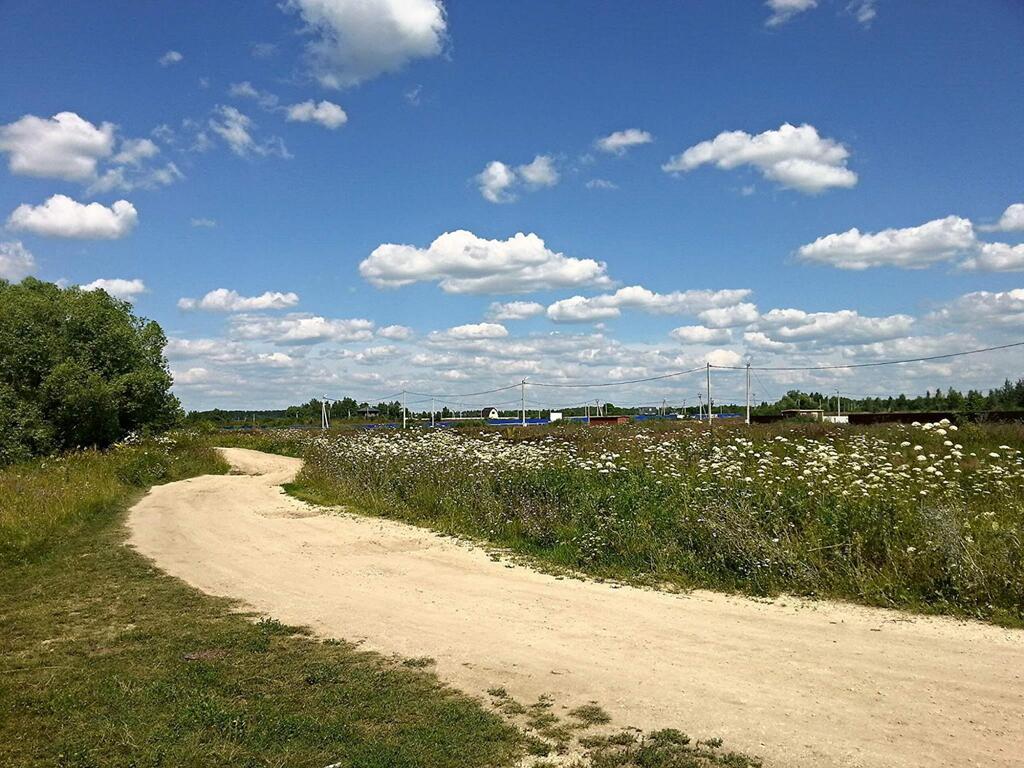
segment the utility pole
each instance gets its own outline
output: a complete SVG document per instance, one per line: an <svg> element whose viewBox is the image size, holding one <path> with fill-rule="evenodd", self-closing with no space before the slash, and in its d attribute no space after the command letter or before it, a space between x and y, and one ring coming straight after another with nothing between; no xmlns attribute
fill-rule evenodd
<svg viewBox="0 0 1024 768"><path fill-rule="evenodd" d="M841 416L841 395L839 390L837 388L836 392L837 398L836 406L837 404L837 417Z"/></svg>
<svg viewBox="0 0 1024 768"><path fill-rule="evenodd" d="M406 393L403 389L401 405L402 409L402 428L405 429L406 427L406 408L405 404L406 398Z"/></svg>
<svg viewBox="0 0 1024 768"><path fill-rule="evenodd" d="M521 422L522 426L526 427L526 417L525 398L525 394L526 378L523 378L521 384Z"/></svg>
<svg viewBox="0 0 1024 768"><path fill-rule="evenodd" d="M712 424L713 410L713 404L711 390L711 375L710 377L711 365L709 361L706 365L707 398L708 400L708 414L709 430L713 428Z"/></svg>
<svg viewBox="0 0 1024 768"><path fill-rule="evenodd" d="M703 420L704 415L703 410L703 394L698 392L698 398L699 402L698 409L698 420Z"/></svg>
<svg viewBox="0 0 1024 768"><path fill-rule="evenodd" d="M750 426L751 420L751 368L749 360L746 365L746 424Z"/></svg>
<svg viewBox="0 0 1024 768"><path fill-rule="evenodd" d="M435 402L433 396L431 399L431 427L435 427Z"/></svg>

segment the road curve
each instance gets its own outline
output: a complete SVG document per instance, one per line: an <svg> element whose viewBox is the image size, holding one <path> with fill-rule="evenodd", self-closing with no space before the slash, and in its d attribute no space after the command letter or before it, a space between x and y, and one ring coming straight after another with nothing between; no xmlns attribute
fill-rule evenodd
<svg viewBox="0 0 1024 768"><path fill-rule="evenodd" d="M398 522L334 512L324 513L286 496L278 486L299 471L301 461L242 449L221 449L240 475L205 476L153 488L129 513L130 544L164 570L207 593L238 598L261 613L384 653L434 657L438 675L466 692L483 695L487 688L501 685L522 702L547 692L562 706L597 700L618 724L643 728L678 727L696 737L721 736L729 748L763 756L769 766L929 766L1024 766L1024 632L835 603L786 599L768 603L703 591L682 595L553 577L494 560L483 550Z"/></svg>

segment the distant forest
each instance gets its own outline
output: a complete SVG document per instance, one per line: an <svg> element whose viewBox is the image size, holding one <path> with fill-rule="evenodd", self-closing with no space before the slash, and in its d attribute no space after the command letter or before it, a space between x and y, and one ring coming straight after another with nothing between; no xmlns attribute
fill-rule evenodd
<svg viewBox="0 0 1024 768"><path fill-rule="evenodd" d="M1009 381L985 394L978 390L969 390L965 393L954 389L928 391L922 396L911 397L904 395L858 399L842 396L841 407L843 413L928 412L979 413L987 411L1003 411L1024 410L1024 378L1013 382ZM319 424L321 417L321 400L313 399L306 403L276 410L223 410L191 411L186 418L187 423L224 427L251 425L266 427ZM400 401L382 402L373 405L348 397L330 403L330 421L395 421L401 419L402 406ZM754 415L774 415L786 409L806 409L819 408L834 413L837 405L836 394L791 390L774 403L761 402L752 406ZM600 402L602 413L611 415L659 412L658 408L621 407L608 402ZM487 403L481 403L479 407L455 413L447 407L436 410L436 418L443 419L460 415L475 416ZM715 412L738 413L745 409L742 403L715 404ZM409 408L408 418L418 419L430 418L429 410ZM562 409L563 415L583 415L588 410L584 407ZM665 411L669 413L683 413L684 409L677 403L668 402ZM549 410L532 408L528 404L527 415L545 415ZM688 404L684 413L696 415L700 406ZM500 409L502 414L513 415L519 411L514 407ZM367 409L377 412L367 415Z"/></svg>

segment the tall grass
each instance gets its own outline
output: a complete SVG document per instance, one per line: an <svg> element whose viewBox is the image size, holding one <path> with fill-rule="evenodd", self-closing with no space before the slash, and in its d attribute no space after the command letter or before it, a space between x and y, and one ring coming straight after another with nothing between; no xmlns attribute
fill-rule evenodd
<svg viewBox="0 0 1024 768"><path fill-rule="evenodd" d="M514 432L371 434L311 440L297 488L305 497L329 503L349 503L375 513L493 542L553 563L601 576L768 594L784 592L845 598L869 604L978 617L1018 626L1024 622L1024 438L1020 426L840 429L818 426L719 429L712 435L703 427L564 429Z"/></svg>
<svg viewBox="0 0 1024 768"><path fill-rule="evenodd" d="M118 512L130 496L149 486L205 473L223 473L228 467L217 452L195 434L181 432L118 446L106 452L86 451L34 460L0 469L0 563L13 564L38 559L53 547L73 539L81 530L105 516Z"/></svg>

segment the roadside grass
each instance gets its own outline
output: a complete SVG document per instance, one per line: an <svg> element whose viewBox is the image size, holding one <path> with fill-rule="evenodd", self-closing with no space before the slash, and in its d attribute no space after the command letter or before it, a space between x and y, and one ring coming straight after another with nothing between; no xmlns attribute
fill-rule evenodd
<svg viewBox="0 0 1024 768"><path fill-rule="evenodd" d="M123 513L145 486L205 472L224 472L227 466L205 442L182 436L165 443L150 441L104 454L84 453L0 470L0 724L0 766L78 768L168 766L343 766L381 768L510 765L522 754L523 736L515 727L476 701L441 684L423 658L410 665L363 651L348 643L315 640L297 628L237 613L233 602L205 596L161 572L124 545Z"/></svg>
<svg viewBox="0 0 1024 768"><path fill-rule="evenodd" d="M584 428L571 426L510 430L423 431L290 436L293 451L304 444L306 465L288 491L310 502L404 521L491 544L529 558L540 567L641 584L688 589L698 587L763 596L784 594L844 599L870 605L980 619L1011 627L1024 627L1024 429L1019 425L970 425L928 429L905 426L836 428L825 425L722 426L711 434L701 425Z"/></svg>

